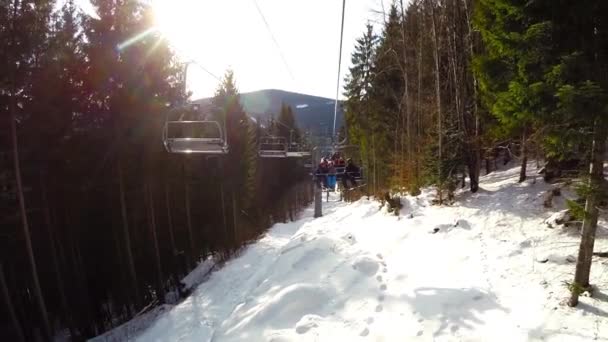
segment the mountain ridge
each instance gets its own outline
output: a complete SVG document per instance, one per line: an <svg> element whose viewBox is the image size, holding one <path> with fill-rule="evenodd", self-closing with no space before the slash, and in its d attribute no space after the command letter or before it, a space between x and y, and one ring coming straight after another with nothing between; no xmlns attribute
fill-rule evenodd
<svg viewBox="0 0 608 342"><path fill-rule="evenodd" d="M305 131L309 131L314 135L331 135L333 127L335 100L319 96L305 94L277 89L264 89L255 91L242 93L240 95L240 102L246 112L252 117L261 122L269 121L273 117L278 116L282 103L291 106L300 130ZM343 107L339 105L336 120L336 129L342 126L343 118ZM209 102L212 98L203 98L192 101L195 103L204 103Z"/></svg>

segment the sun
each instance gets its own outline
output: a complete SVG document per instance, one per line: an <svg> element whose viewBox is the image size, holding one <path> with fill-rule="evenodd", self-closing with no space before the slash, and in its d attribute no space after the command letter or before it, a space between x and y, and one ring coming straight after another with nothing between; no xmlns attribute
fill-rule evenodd
<svg viewBox="0 0 608 342"><path fill-rule="evenodd" d="M186 55L193 53L193 48L201 39L201 32L204 31L205 21L202 17L205 17L206 9L204 5L206 1L196 0L154 0L153 3L155 22L157 28L173 47L177 49L179 54Z"/></svg>

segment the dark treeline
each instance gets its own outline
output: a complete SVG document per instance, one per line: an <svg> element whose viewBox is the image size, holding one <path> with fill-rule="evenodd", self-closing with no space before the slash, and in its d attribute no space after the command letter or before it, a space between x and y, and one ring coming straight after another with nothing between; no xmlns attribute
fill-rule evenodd
<svg viewBox="0 0 608 342"><path fill-rule="evenodd" d="M230 151L227 156L208 158L195 155L170 155L162 148L161 133L167 111L188 99L183 90L184 69L160 35L154 29L151 8L142 1L92 1L100 18L81 15L71 0L58 9L56 1L13 0L0 2L0 60L7 61L0 70L0 303L0 341L48 340L54 335L68 331L72 340L81 340L100 333L165 300L167 292L186 291L177 282L205 258L213 254L218 262L230 257L274 223L295 219L298 211L310 202L312 194L307 173L293 160L260 161L257 157L257 138L265 132L254 126L240 105L234 76L228 71L215 96L216 118L226 122ZM282 119L295 126L290 108L285 108Z"/></svg>
<svg viewBox="0 0 608 342"><path fill-rule="evenodd" d="M527 163L533 159L544 164L544 179L549 182L567 172L580 176L580 201L571 201L570 206L583 222L583 235L570 304L576 305L579 294L589 287L589 276L599 205L605 201L603 170L608 122L608 2L600 0L572 1L474 0L396 0L384 14L380 31L369 24L357 42L345 88L345 116L351 141L360 145L372 193L395 191L417 194L421 185L437 186L437 204L450 203L455 189L460 185L465 188L468 175L470 191L477 192L480 173L492 173L499 157L503 163L515 159L521 164L520 183L528 177Z"/></svg>

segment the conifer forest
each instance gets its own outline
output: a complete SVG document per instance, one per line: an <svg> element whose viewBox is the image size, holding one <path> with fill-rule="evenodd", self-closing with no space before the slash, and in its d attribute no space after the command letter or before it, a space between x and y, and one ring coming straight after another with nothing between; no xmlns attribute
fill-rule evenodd
<svg viewBox="0 0 608 342"><path fill-rule="evenodd" d="M276 223L294 221L313 201L316 186L302 160L292 158L260 160L258 152L261 137L271 134L302 143L307 133L298 127L293 108L285 103L268 124L252 119L239 100L238 73L226 70L209 105L214 119L222 123L229 149L226 155L204 157L166 152L161 136L168 112L194 99L186 89L184 62L154 27L153 7L144 0L90 0L99 18L84 14L73 0L1 0L0 5L0 189L0 341L50 341L61 332L69 332L70 340L80 341L97 336L165 302L168 293L189 294L179 281L210 256L219 264L234 258ZM548 182L561 177L580 177L579 199L567 205L583 221L581 241L569 303L573 307L588 285L598 215L608 203L603 171L608 133L608 0L395 0L360 29L341 90L344 121L339 138L360 149L361 167L365 170L366 184L359 195L380 198L387 193L418 195L423 187L436 186L435 206L452 206L457 189L477 193L481 177L514 160L521 164L520 183L530 176L528 165L533 161L543 166L543 178Z"/></svg>

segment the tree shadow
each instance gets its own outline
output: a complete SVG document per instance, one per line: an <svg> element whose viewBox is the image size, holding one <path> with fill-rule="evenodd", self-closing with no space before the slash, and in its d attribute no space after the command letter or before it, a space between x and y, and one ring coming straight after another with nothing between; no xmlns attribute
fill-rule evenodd
<svg viewBox="0 0 608 342"><path fill-rule="evenodd" d="M454 288L443 288L426 287L415 289L413 298L407 295L402 295L400 299L407 301L422 318L426 320L436 320L440 321L440 327L434 332L434 336L438 336L444 332L449 328L448 332L460 329L465 328L470 330L474 328L471 323L483 323L481 317L485 312L497 310L504 312L509 312L509 310L500 305L495 299L494 295L477 288L466 288L462 289Z"/></svg>
<svg viewBox="0 0 608 342"><path fill-rule="evenodd" d="M587 312L594 315L603 317L608 318L608 312L605 311L599 308L587 303L581 302L580 301L577 307L579 309Z"/></svg>
<svg viewBox="0 0 608 342"><path fill-rule="evenodd" d="M577 332L560 330L552 329L546 329L542 325L528 331L528 336L529 340L547 340L553 338L558 341L567 340L589 340L587 341L595 340L593 333L589 332L583 332L581 333Z"/></svg>
<svg viewBox="0 0 608 342"><path fill-rule="evenodd" d="M503 189L495 190L484 190L474 194L470 194L457 199L456 205L472 209L477 209L480 215L489 215L496 212L500 212L506 214L511 214L523 218L537 218L541 207L536 203L538 200L531 195L535 194L529 190L525 185L520 187L511 187L507 192ZM539 190L539 194L543 192Z"/></svg>
<svg viewBox="0 0 608 342"><path fill-rule="evenodd" d="M557 340L563 340L571 338L578 340L598 340L596 335L591 331L579 330L579 331L552 329L546 328L543 324L535 328L528 331L528 335L530 339L535 339L546 340L552 337ZM595 306L590 303L586 303L581 301L576 308L572 308L571 310L581 310L586 312L591 315L608 318L608 312L605 311ZM608 302L608 295L594 288L592 299L594 301ZM605 340L600 338L599 340Z"/></svg>
<svg viewBox="0 0 608 342"><path fill-rule="evenodd" d="M593 292L592 298L596 299L596 300L604 302L608 302L608 295L602 292L596 288Z"/></svg>

